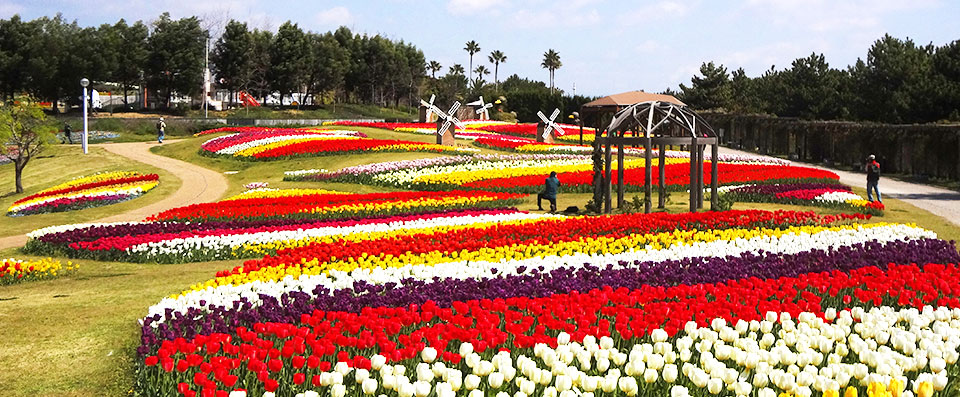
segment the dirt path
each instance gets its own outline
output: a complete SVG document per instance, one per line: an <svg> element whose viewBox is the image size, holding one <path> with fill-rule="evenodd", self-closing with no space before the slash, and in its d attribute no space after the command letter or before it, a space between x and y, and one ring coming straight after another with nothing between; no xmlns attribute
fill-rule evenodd
<svg viewBox="0 0 960 397"><path fill-rule="evenodd" d="M132 160L166 170L180 179L182 183L179 189L167 197L155 203L123 213L95 220L91 222L114 222L139 221L151 215L170 209L195 203L210 202L218 200L224 195L228 187L227 179L220 173L183 161L151 153L150 148L158 144L154 142L132 142L130 143L116 143L92 145ZM20 235L0 238L0 249L4 249L23 246L27 240L26 235ZM167 140L170 144L176 141Z"/></svg>
<svg viewBox="0 0 960 397"><path fill-rule="evenodd" d="M892 198L904 201L944 218L954 224L960 225L960 192L932 186L905 182L881 177L879 188L882 198ZM840 176L840 182L852 186L866 187L866 173L858 173L833 169L807 163L795 162L795 164L832 171ZM757 154L721 147L720 153L751 155Z"/></svg>

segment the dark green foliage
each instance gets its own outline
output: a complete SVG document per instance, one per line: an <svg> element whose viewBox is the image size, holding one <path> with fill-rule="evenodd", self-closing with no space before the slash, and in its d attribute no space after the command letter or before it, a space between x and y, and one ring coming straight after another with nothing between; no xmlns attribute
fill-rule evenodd
<svg viewBox="0 0 960 397"><path fill-rule="evenodd" d="M814 53L807 57L794 60L788 69L779 70L774 66L758 77L750 78L739 68L728 78L724 66L704 63L698 76L694 76L690 87L681 85L681 99L694 108L739 113L759 113L818 120L852 120L902 124L934 122L944 120L960 120L960 41L955 41L940 47L916 44L911 40L884 35L869 48L865 58L844 69L832 69L823 55Z"/></svg>

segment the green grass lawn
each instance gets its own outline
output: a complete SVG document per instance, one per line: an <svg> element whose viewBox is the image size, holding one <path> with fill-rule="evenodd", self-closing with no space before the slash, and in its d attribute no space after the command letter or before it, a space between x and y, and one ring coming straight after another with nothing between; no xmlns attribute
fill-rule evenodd
<svg viewBox="0 0 960 397"><path fill-rule="evenodd" d="M78 272L60 279L0 287L0 369L0 396L118 396L132 393L135 349L139 342L139 321L149 307L169 295L212 277L216 271L239 265L241 260L219 262L167 265L77 261L82 266ZM283 171L311 168L335 169L356 164L435 156L427 153L382 153L374 155L346 155L263 162L249 162L230 159L205 157L198 154L199 144L210 137L196 137L152 149L157 153L191 162L219 171L241 171L237 174L227 176L231 184L230 193L243 192L243 184L254 181L267 181L274 187L318 187L357 192L387 191L381 187L338 183L302 182L282 182ZM906 203L891 199L887 201L887 213L882 217L876 217L871 221L913 223L937 232L944 239L960 239L960 229L944 220ZM85 174L97 168L85 161L79 165L64 161L67 156L57 156L34 164L36 181L29 185L39 189L77 174ZM782 209L836 213L815 207L788 206L772 204L736 203L735 209L759 208L769 210ZM591 194L563 194L562 189L557 202L560 209L575 205L582 209ZM363 129L372 137L430 141L432 137ZM681 212L688 208L685 193L674 192L668 211ZM536 196L532 195L519 207L523 210L536 210ZM98 153L106 164L94 163L105 168L120 161L105 153ZM0 256L26 258L13 250L0 251ZM149 200L162 195L155 191L138 200ZM117 205L108 208L101 216L121 207ZM80 219L64 218L57 221L74 222ZM861 188L853 187L858 194L865 194ZM7 196L0 204L14 200ZM9 185L0 184L0 188L9 190ZM627 193L628 200L638 193ZM97 217L91 212L87 220ZM47 172L53 166L61 167Z"/></svg>
<svg viewBox="0 0 960 397"><path fill-rule="evenodd" d="M75 178L100 172L115 171L136 171L144 173L157 173L160 177L160 185L138 198L112 205L73 211L32 215L20 217L11 217L3 215L0 219L0 237L23 234L36 229L53 225L86 222L135 209L158 201L180 188L181 180L164 170L138 163L134 163L124 157L108 152L101 148L91 147L88 155L83 155L79 146L54 145L50 147L39 157L32 160L24 170L23 182L25 193L15 194L15 176L13 164L0 165L0 207L4 214L13 202L29 195Z"/></svg>

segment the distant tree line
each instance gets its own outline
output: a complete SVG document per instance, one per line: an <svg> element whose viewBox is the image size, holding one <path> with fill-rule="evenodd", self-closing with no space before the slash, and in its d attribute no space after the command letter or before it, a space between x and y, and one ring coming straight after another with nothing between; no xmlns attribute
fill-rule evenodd
<svg viewBox="0 0 960 397"><path fill-rule="evenodd" d="M921 123L947 120L960 121L960 40L938 47L931 45L918 45L909 39L903 40L887 35L874 43L867 53L866 60L858 59L856 63L844 69L831 68L823 55L814 53L807 57L794 60L789 68L778 70L773 66L759 77L747 77L742 68L729 73L725 66L707 62L700 67L700 75L692 77L690 86L680 84L680 92L667 91L694 108L739 113L760 113L807 119L867 121L889 123Z"/></svg>
<svg viewBox="0 0 960 397"><path fill-rule="evenodd" d="M145 85L158 95L162 107L169 106L172 94L195 96L202 91L204 53L209 31L202 28L197 16L174 20L166 12L151 23L137 21L131 25L124 20L95 27L82 27L60 15L25 21L16 15L0 22L0 94L7 100L24 93L54 104L54 109L64 100L72 104L78 103L79 81L85 77L96 83L117 83L125 93L132 86ZM311 99L319 103L337 98L345 101L382 104L414 103L427 72L423 52L411 44L378 36L356 35L344 26L335 31L321 34L304 31L289 20L275 32L248 28L246 23L231 20L212 47L210 62L215 84L234 93L244 89L261 100L272 93L281 93L281 99L299 95L300 102Z"/></svg>
<svg viewBox="0 0 960 397"><path fill-rule="evenodd" d="M98 27L81 27L75 22L68 22L59 14L53 18L43 17L30 21L24 21L16 15L9 19L0 21L0 93L6 100L21 94L28 94L42 100L52 102L56 111L60 102L79 103L80 80L85 77L96 83L111 82L119 84L125 92L131 86L145 84L155 88L167 104L172 92L189 95L197 93L201 89L204 43L207 32L200 27L200 21L195 17L173 20L166 12L149 25L139 21L131 25L122 19L113 25L105 24Z"/></svg>

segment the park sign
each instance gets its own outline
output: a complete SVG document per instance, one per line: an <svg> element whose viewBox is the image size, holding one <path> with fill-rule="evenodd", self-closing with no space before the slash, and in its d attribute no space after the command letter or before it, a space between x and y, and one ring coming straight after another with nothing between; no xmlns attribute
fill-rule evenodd
<svg viewBox="0 0 960 397"><path fill-rule="evenodd" d="M556 121L560 114L560 110L556 108L549 118L541 111L537 112L538 117L542 120L538 123L537 142L554 143L558 131L562 135L564 131Z"/></svg>

